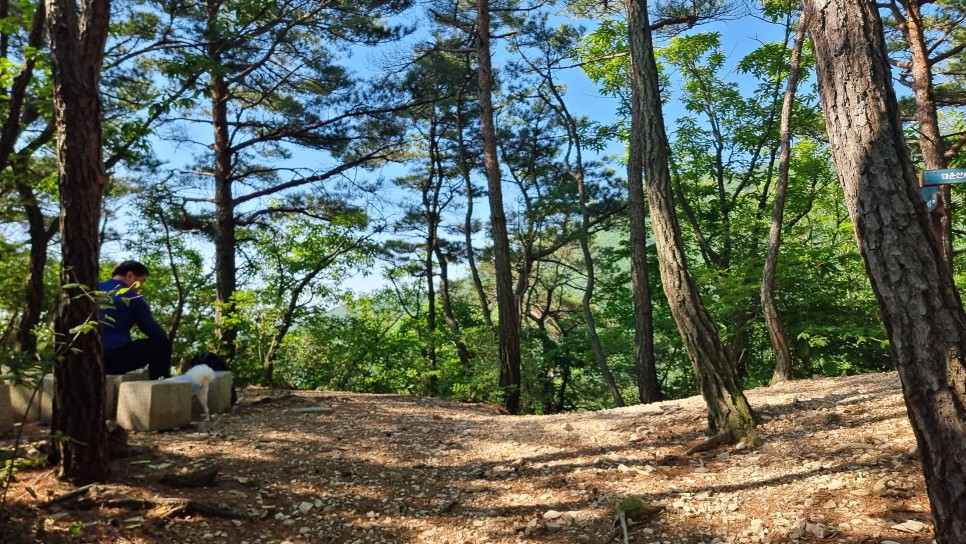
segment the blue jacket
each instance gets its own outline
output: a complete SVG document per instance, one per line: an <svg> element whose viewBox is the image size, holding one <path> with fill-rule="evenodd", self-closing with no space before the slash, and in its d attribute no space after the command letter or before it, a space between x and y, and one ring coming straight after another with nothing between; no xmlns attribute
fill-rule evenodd
<svg viewBox="0 0 966 544"><path fill-rule="evenodd" d="M131 342L131 329L135 324L147 337L168 339L166 331L156 322L150 309L143 297L131 289L118 296L117 291L125 287L125 283L111 278L98 284L98 290L109 294L110 301L105 300L101 303L100 314L102 344L105 351L119 348Z"/></svg>

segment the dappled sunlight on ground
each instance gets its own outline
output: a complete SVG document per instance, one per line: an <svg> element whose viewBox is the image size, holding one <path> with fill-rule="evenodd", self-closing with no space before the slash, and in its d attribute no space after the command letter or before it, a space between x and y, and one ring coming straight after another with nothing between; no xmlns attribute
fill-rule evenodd
<svg viewBox="0 0 966 544"><path fill-rule="evenodd" d="M172 432L131 434L129 444L146 448L142 455L114 461L115 481L100 487L93 502L42 507L46 522L44 535L23 542L287 543L511 543L604 543L615 534L612 522L617 503L633 495L662 510L630 525L630 538L634 543L789 542L930 542L931 527L923 480L895 373L797 382L749 391L751 404L765 420L759 431L766 445L751 450L731 446L688 457L687 448L705 438L706 415L702 398L693 398L591 413L512 417L491 407L392 395L369 395L335 392L299 392L292 395L257 389L242 390L239 415L220 415L210 424ZM9 496L17 507L32 506L71 490L42 469L19 473ZM240 519L200 513L172 516L109 497L183 497L239 514ZM159 483L162 474L213 465L221 466L213 487L174 489ZM296 413L293 408L331 406L333 413Z"/></svg>

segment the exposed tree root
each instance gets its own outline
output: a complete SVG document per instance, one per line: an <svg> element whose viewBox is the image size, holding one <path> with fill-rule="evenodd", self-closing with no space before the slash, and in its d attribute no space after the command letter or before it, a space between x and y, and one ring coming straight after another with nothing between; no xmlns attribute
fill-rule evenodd
<svg viewBox="0 0 966 544"><path fill-rule="evenodd" d="M726 444L731 444L735 442L735 438L733 434L729 432L721 432L693 446L686 451L686 455L710 451Z"/></svg>
<svg viewBox="0 0 966 544"><path fill-rule="evenodd" d="M210 466L196 471L185 473L173 473L165 474L161 479L161 483L178 488L203 487L213 484L216 476L220 469L220 465L214 464Z"/></svg>
<svg viewBox="0 0 966 544"><path fill-rule="evenodd" d="M713 450L727 444L732 444L739 443L739 450L742 443L749 448L754 448L762 445L764 441L753 432L748 432L747 434L738 436L729 432L719 432L706 440L695 445L686 451L686 455L705 452Z"/></svg>
<svg viewBox="0 0 966 544"><path fill-rule="evenodd" d="M97 488L91 484L76 489L64 495L43 503L42 507L57 506L68 509L88 509L99 507L138 510L153 510L154 515L159 518L166 519L183 516L196 515L244 520L251 519L248 514L214 505L209 503L183 498L162 498L108 497L86 496L93 489L96 494Z"/></svg>

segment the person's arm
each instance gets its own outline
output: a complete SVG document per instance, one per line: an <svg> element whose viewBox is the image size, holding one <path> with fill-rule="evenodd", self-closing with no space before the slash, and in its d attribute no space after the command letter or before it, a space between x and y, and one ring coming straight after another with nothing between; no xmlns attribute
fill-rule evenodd
<svg viewBox="0 0 966 544"><path fill-rule="evenodd" d="M167 340L168 338L167 332L157 323L147 303L142 297L138 296L130 299L130 310L134 322L145 335L151 338L161 338Z"/></svg>

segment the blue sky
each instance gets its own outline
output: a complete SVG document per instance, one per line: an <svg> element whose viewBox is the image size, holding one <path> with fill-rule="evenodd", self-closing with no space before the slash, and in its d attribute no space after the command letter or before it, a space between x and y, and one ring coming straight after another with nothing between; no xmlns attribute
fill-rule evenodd
<svg viewBox="0 0 966 544"><path fill-rule="evenodd" d="M747 17L734 21L713 23L696 28L692 32L714 31L721 33L723 47L728 55L728 65L732 67L743 57L766 41L774 41L782 38L781 28L752 17ZM585 115L603 123L611 123L615 118L617 107L617 99L603 96L592 82L580 70L573 70L563 78L568 86L567 98L571 109L576 115ZM184 168L190 160L193 152L189 146L178 146L158 138L154 143L154 148L159 158L166 162L166 169ZM368 291L384 285L375 269L367 277L360 273L346 282L346 287L356 291ZM376 61L382 52L357 51L352 63L364 70L377 70ZM674 120L684 114L679 102L672 99L664 108L669 131L673 130ZM292 160L302 166L318 162L318 156L297 151ZM368 175L390 178L405 173L396 168L388 168ZM124 256L118 247L104 247L104 258L117 260ZM486 200L484 199L475 206L480 218L485 220L489 216ZM192 135L200 141L210 141L210 133L202 128L195 128ZM615 141L605 153L612 155L623 154L623 144ZM389 202L402 197L392 193L396 189L388 189L384 195ZM504 61L506 53L496 53L495 61L497 65ZM743 77L734 72L734 76L740 83ZM621 171L621 164L614 164L616 170ZM461 269L455 268L454 273L459 274Z"/></svg>

